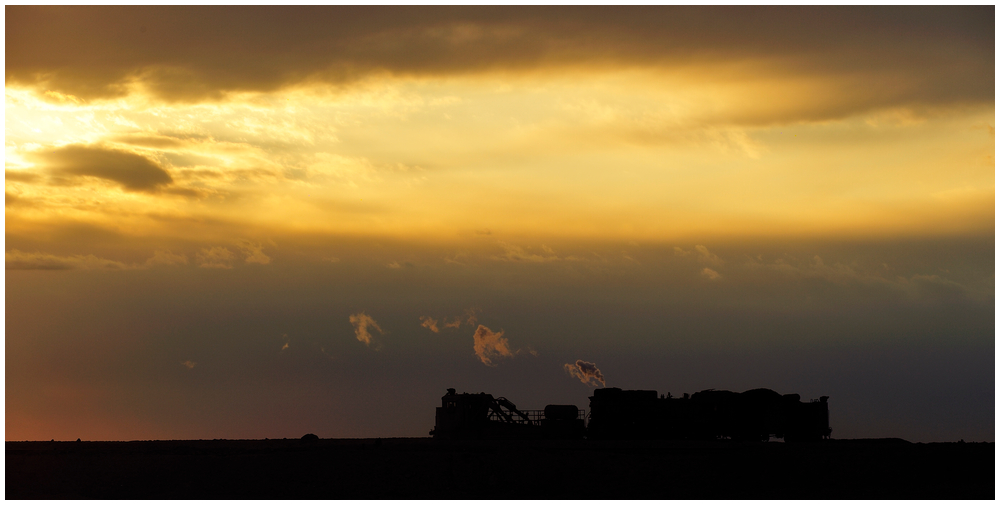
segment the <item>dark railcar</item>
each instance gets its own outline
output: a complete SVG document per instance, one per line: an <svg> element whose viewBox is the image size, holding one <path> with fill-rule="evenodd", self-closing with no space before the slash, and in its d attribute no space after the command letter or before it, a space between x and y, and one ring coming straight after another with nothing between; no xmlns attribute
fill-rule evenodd
<svg viewBox="0 0 1000 505"><path fill-rule="evenodd" d="M594 439L700 439L769 440L771 436L791 441L819 440L830 435L827 396L812 402L801 402L798 395L781 395L769 389L755 389L740 393L718 390L707 390L678 398L658 396L656 391L646 390L631 391L614 388L596 389L591 399L587 437Z"/></svg>

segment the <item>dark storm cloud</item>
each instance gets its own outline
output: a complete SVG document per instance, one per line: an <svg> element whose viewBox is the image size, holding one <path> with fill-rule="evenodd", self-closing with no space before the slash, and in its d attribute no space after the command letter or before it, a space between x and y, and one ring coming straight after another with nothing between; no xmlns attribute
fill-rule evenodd
<svg viewBox="0 0 1000 505"><path fill-rule="evenodd" d="M563 7L51 7L15 6L6 8L6 84L35 84L45 89L86 98L121 96L132 80L143 81L156 95L169 100L219 99L228 91L266 91L313 80L342 85L377 73L425 76L466 74L490 71L527 71L570 66L629 66L666 67L726 62L774 65L767 73L789 72L819 77L848 76L861 86L824 109L823 114L844 113L848 110L915 102L993 101L994 93L994 31L992 6L952 7L725 7L721 6Z"/></svg>
<svg viewBox="0 0 1000 505"><path fill-rule="evenodd" d="M112 181L122 185L126 190L135 191L152 192L173 182L169 173L152 160L138 154L96 146L72 145L64 147L32 153L30 157L36 159L55 178L89 176Z"/></svg>

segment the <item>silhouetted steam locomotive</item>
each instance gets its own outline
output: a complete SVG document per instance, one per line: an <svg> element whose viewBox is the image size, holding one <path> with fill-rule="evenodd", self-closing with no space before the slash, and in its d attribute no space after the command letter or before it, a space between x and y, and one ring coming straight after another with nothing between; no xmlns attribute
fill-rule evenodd
<svg viewBox="0 0 1000 505"><path fill-rule="evenodd" d="M434 438L493 439L648 439L711 440L725 438L736 440L768 440L772 437L782 438L787 442L819 440L830 436L827 396L808 402L802 402L797 394L781 395L769 389L755 389L740 393L728 391L707 390L681 397L663 396L652 390L624 390L617 388L596 389L590 400L590 416L573 405L547 405L544 410L520 410L504 397L495 398L488 393L458 394L451 388L442 398L442 406L436 409L436 426L431 432Z"/></svg>

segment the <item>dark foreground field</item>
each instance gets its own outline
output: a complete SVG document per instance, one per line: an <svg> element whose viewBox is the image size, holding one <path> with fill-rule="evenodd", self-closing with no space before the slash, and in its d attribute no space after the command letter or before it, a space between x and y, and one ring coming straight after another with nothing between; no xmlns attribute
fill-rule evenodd
<svg viewBox="0 0 1000 505"><path fill-rule="evenodd" d="M900 440L832 440L810 446L775 443L592 441L436 441L429 439L296 440L101 442L6 442L6 499L283 499L298 498L321 499L613 499L732 498L882 499L961 498L994 499L994 443L913 444Z"/></svg>

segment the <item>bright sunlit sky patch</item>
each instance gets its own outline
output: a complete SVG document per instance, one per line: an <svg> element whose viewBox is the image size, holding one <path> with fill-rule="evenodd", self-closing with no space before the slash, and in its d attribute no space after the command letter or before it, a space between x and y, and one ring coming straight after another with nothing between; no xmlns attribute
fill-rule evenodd
<svg viewBox="0 0 1000 505"><path fill-rule="evenodd" d="M139 223L149 212L179 218L212 217L268 229L291 227L300 231L447 237L465 229L488 228L516 234L619 239L660 239L695 234L939 234L982 232L991 227L993 193L992 104L937 108L891 107L868 109L834 118L811 118L812 97L830 94L830 85L794 79L748 78L748 82L699 85L697 78L660 71L598 69L587 75L460 76L444 78L373 78L340 90L319 82L268 93L238 93L216 102L163 104L144 94L84 102L70 95L7 87L6 93L6 169L15 172L6 192L34 208L14 209L19 218L34 220L74 219L103 224ZM171 181L135 191L112 177L89 174L53 183L59 165L51 154L69 146L98 151L140 155L168 174Z"/></svg>

